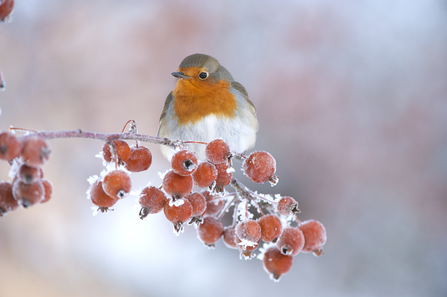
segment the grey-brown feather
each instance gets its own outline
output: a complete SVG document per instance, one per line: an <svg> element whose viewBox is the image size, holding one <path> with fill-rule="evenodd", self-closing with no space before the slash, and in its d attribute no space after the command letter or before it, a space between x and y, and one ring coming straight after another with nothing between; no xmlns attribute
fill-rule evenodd
<svg viewBox="0 0 447 297"><path fill-rule="evenodd" d="M159 120L159 124L161 125L161 121L163 120L166 115L168 109L171 104L173 97L172 92L170 92L165 101L165 102L162 113ZM160 131L158 131L157 136L159 132Z"/></svg>
<svg viewBox="0 0 447 297"><path fill-rule="evenodd" d="M242 86L239 82L233 81L231 82L231 86L242 94L250 105L255 109L254 105L249 98L248 93L243 85Z"/></svg>
<svg viewBox="0 0 447 297"><path fill-rule="evenodd" d="M185 58L181 63L179 67L181 68L196 67L205 67L207 68L209 72L214 72L218 69L220 65L217 59L214 58L208 55L202 54L194 54Z"/></svg>

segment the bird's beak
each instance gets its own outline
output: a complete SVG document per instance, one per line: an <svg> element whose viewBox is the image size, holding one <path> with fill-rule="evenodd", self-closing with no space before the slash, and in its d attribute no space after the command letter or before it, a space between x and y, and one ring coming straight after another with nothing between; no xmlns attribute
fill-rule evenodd
<svg viewBox="0 0 447 297"><path fill-rule="evenodd" d="M190 78L190 77L186 75L182 72L173 72L171 73L174 77L184 79Z"/></svg>

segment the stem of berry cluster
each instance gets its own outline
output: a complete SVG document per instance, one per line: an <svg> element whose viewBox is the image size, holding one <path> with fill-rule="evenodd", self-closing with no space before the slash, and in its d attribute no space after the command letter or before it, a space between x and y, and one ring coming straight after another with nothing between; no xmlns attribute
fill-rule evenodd
<svg viewBox="0 0 447 297"><path fill-rule="evenodd" d="M75 138L80 138L91 139L108 142L119 139L124 140L132 140L152 143L155 144L165 145L174 148L181 146L184 142L177 140L173 140L166 138L152 136L130 132L122 133L112 133L112 134L84 131L80 129L75 130L61 131L44 131L38 132L31 131L32 133L22 136L22 138L26 138L30 137L37 136L43 139ZM10 130L22 130L11 127Z"/></svg>
<svg viewBox="0 0 447 297"><path fill-rule="evenodd" d="M261 214L261 215L265 215L264 214L260 206L255 199L255 197L266 202L270 204L272 204L277 203L271 200L257 194L252 191L244 185L237 180L236 178L232 178L230 184L236 191L241 198L249 200L258 210Z"/></svg>

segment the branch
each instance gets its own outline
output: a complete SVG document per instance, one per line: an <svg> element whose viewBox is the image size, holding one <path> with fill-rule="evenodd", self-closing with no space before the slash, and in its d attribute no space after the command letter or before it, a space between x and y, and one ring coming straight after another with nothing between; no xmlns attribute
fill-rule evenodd
<svg viewBox="0 0 447 297"><path fill-rule="evenodd" d="M80 129L76 130L60 131L44 131L36 132L22 136L23 140L29 137L37 136L43 139L49 139L72 138L79 138L92 139L107 142L111 142L118 139L125 140L132 140L145 142L169 146L173 148L178 148L188 141L173 140L166 138L157 137L148 135L129 132L123 133L110 133L112 134L94 132L84 131ZM24 130L19 128L11 127L10 130Z"/></svg>

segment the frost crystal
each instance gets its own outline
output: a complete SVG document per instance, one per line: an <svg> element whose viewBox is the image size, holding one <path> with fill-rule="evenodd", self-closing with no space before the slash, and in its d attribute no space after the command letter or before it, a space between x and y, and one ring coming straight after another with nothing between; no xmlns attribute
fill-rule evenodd
<svg viewBox="0 0 447 297"><path fill-rule="evenodd" d="M269 249L271 247L276 245L273 243L265 243L264 242L263 247L259 247L260 254L258 254L257 259L262 260L263 260L265 252L265 251Z"/></svg>
<svg viewBox="0 0 447 297"><path fill-rule="evenodd" d="M242 200L239 204L238 206L237 213L237 218L243 218L242 222L243 221L245 221L246 215L245 217L246 209L246 202L247 204L246 200Z"/></svg>
<svg viewBox="0 0 447 297"><path fill-rule="evenodd" d="M94 206L90 208L93 210L93 216L95 216L99 213L98 209L99 210L97 206Z"/></svg>
<svg viewBox="0 0 447 297"><path fill-rule="evenodd" d="M161 180L162 179L163 180L165 176L170 170L170 169L166 170L164 173L158 172L158 174Z"/></svg>
<svg viewBox="0 0 447 297"><path fill-rule="evenodd" d="M20 161L20 165L16 158L11 165L8 176L12 179L13 179L17 176L21 163Z"/></svg>
<svg viewBox="0 0 447 297"><path fill-rule="evenodd" d="M259 243L251 241L244 239L242 239L240 243L238 244L245 249L248 246L254 247L255 246Z"/></svg>
<svg viewBox="0 0 447 297"><path fill-rule="evenodd" d="M99 178L99 176L97 175L92 175L94 176L90 176L87 180L89 183L89 185L91 185L96 182Z"/></svg>
<svg viewBox="0 0 447 297"><path fill-rule="evenodd" d="M179 206L184 204L184 199L178 199L174 201L172 200L174 199L168 199L169 201L169 206L172 206L170 207L174 206L179 207Z"/></svg>
<svg viewBox="0 0 447 297"><path fill-rule="evenodd" d="M105 161L104 156L104 155L102 151L98 152L95 156L97 158L101 159L102 161L103 166L105 167L109 164Z"/></svg>
<svg viewBox="0 0 447 297"><path fill-rule="evenodd" d="M95 175L91 176L87 179L87 180L90 186L88 188L86 192L87 198L88 199L90 200L91 198L91 188L92 184L94 184L99 178L99 176ZM94 215L96 215L95 213Z"/></svg>
<svg viewBox="0 0 447 297"><path fill-rule="evenodd" d="M236 171L235 170L233 167L232 167L230 167L225 171L229 174Z"/></svg>

